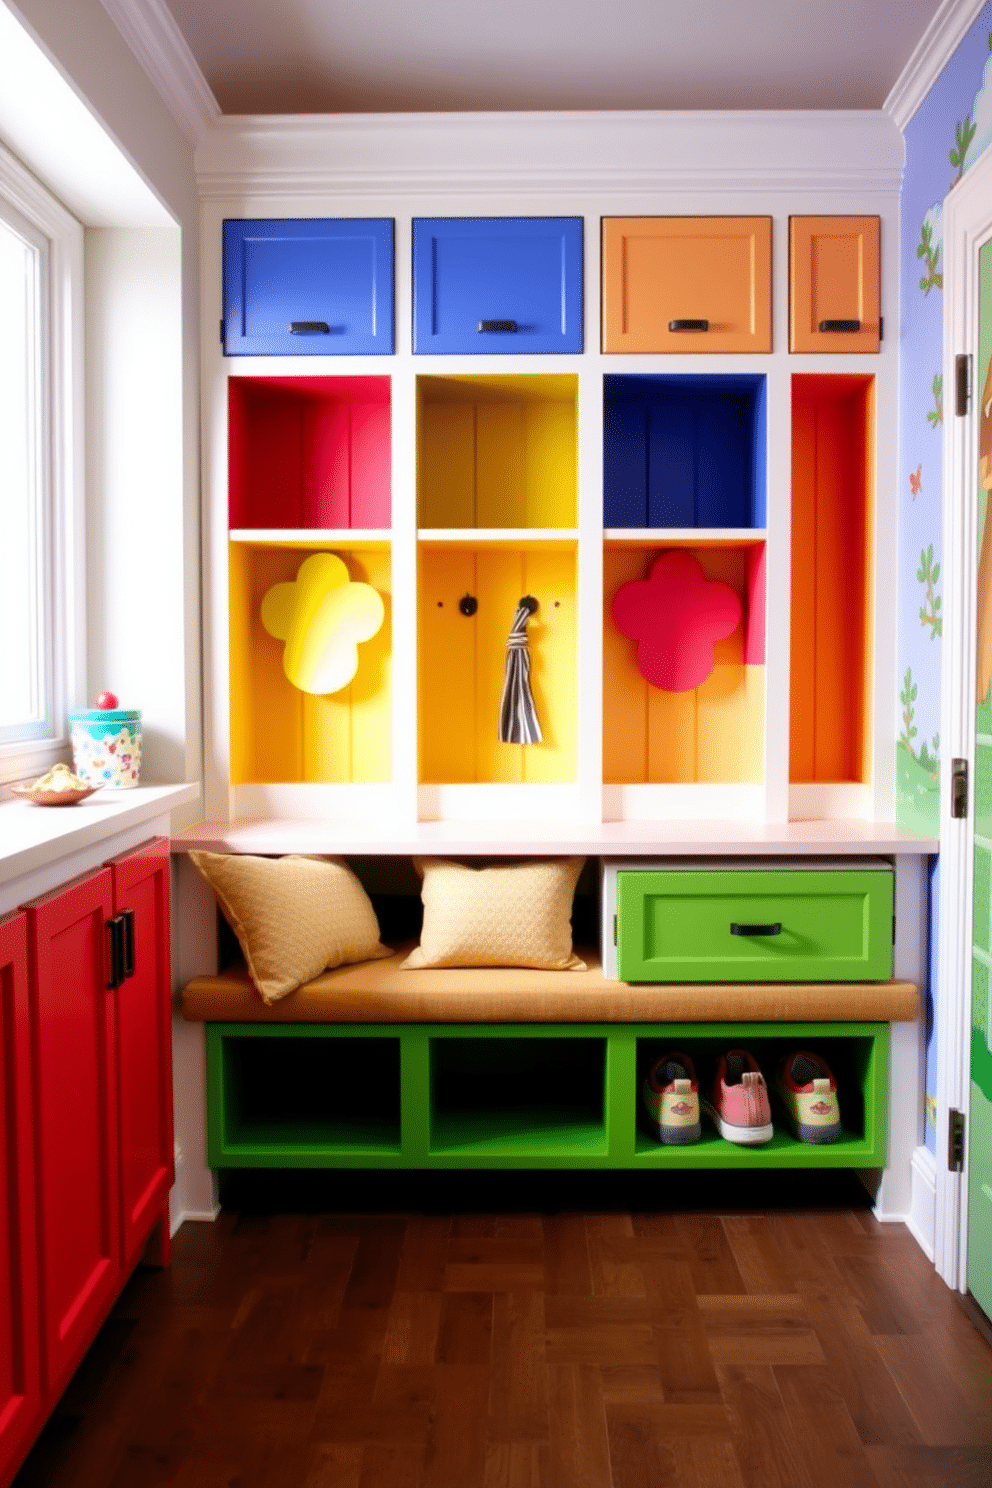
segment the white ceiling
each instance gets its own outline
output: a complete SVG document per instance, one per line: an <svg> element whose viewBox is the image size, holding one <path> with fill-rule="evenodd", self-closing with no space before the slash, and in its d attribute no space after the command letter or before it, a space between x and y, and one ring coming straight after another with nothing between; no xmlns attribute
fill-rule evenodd
<svg viewBox="0 0 992 1488"><path fill-rule="evenodd" d="M943 3L939 0L615 0L429 0L420 5L394 0L164 0L224 113L341 113L486 110L688 109L880 109Z"/></svg>

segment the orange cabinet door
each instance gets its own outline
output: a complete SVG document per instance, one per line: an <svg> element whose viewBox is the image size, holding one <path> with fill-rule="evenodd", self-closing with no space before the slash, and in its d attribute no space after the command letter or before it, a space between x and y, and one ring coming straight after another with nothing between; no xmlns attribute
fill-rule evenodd
<svg viewBox="0 0 992 1488"><path fill-rule="evenodd" d="M790 222L790 352L878 352L880 341L880 218L873 216L791 217Z"/></svg>
<svg viewBox="0 0 992 1488"><path fill-rule="evenodd" d="M603 348L608 353L766 352L771 350L771 218L725 217L603 218Z"/></svg>

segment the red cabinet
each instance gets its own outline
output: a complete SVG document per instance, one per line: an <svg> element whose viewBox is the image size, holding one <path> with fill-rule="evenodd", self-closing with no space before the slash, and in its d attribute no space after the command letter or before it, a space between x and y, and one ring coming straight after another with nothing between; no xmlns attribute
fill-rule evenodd
<svg viewBox="0 0 992 1488"><path fill-rule="evenodd" d="M55 1393L63 1387L117 1294L121 1272L115 1036L115 1009L111 978L112 881L109 868L30 904L27 911L32 979L31 1002L35 1082L34 1096L40 1213L43 1217L39 1243L43 1370L46 1391Z"/></svg>
<svg viewBox="0 0 992 1488"><path fill-rule="evenodd" d="M173 1120L171 1068L171 988L169 951L169 854L167 841L161 840L111 862L115 919L120 916L124 974L115 994L116 1030L115 1045L122 1259L126 1271L137 1261L156 1219L164 1213L174 1177Z"/></svg>
<svg viewBox="0 0 992 1488"><path fill-rule="evenodd" d="M23 907L24 912L0 924L0 1353L0 1485L5 1483L82 1357L159 1221L165 1253L168 1247L168 1195L173 1179L168 843L159 839Z"/></svg>
<svg viewBox="0 0 992 1488"><path fill-rule="evenodd" d="M36 1259L34 1159L30 1106L27 927L24 914L0 920L0 1482L5 1482L41 1420L38 1302Z"/></svg>

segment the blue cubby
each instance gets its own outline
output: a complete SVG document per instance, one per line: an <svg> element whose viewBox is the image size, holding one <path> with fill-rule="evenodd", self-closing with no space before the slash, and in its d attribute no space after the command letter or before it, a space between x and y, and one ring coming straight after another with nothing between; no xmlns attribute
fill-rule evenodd
<svg viewBox="0 0 992 1488"><path fill-rule="evenodd" d="M764 375L742 374L713 375L693 374L656 375L608 374L604 379L604 527L611 528L763 529L766 518L766 383Z"/></svg>
<svg viewBox="0 0 992 1488"><path fill-rule="evenodd" d="M222 339L225 355L295 355L390 354L394 351L394 219L365 219L227 219L223 225L223 308Z"/></svg>
<svg viewBox="0 0 992 1488"><path fill-rule="evenodd" d="M413 221L414 353L458 354L577 353L583 350L583 218L530 217L526 218L420 218Z"/></svg>

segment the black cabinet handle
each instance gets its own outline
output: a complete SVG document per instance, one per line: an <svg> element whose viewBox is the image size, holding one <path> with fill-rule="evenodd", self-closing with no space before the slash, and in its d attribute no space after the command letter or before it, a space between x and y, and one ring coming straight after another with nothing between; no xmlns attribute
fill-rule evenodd
<svg viewBox="0 0 992 1488"><path fill-rule="evenodd" d="M131 909L124 910L121 916L123 923L122 946L122 979L133 978L135 971L135 945L134 922L135 912Z"/></svg>
<svg viewBox="0 0 992 1488"><path fill-rule="evenodd" d="M517 333L519 324L513 319L483 319L478 321L477 328L478 333L494 332L499 333Z"/></svg>
<svg viewBox="0 0 992 1488"><path fill-rule="evenodd" d="M123 916L119 914L107 921L107 929L110 935L110 950L111 964L110 979L107 984L108 990L115 990L121 985L124 979L123 965L124 961Z"/></svg>
<svg viewBox="0 0 992 1488"><path fill-rule="evenodd" d="M326 321L291 321L289 325L289 334L300 335L330 334L330 327Z"/></svg>
<svg viewBox="0 0 992 1488"><path fill-rule="evenodd" d="M862 327L860 319L827 319L819 321L819 332L840 332L855 333L860 331Z"/></svg>
<svg viewBox="0 0 992 1488"><path fill-rule="evenodd" d="M688 331L699 332L705 332L709 330L709 319L672 319L667 326L670 332Z"/></svg>
<svg viewBox="0 0 992 1488"><path fill-rule="evenodd" d="M778 935L782 933L782 922L777 922L769 924L747 924L735 922L730 923L730 933L734 935L762 937Z"/></svg>

